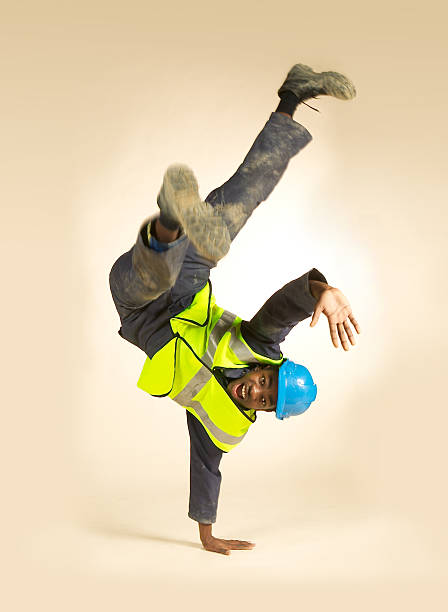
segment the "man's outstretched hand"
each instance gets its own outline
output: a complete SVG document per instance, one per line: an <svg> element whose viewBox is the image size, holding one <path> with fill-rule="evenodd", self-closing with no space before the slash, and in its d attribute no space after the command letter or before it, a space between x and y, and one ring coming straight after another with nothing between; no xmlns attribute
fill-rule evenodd
<svg viewBox="0 0 448 612"><path fill-rule="evenodd" d="M339 289L330 286L320 281L310 280L310 289L313 296L318 300L309 326L314 327L317 323L321 314L324 314L328 318L331 340L336 349L339 345L339 339L344 350L349 351L349 343L355 345L355 339L351 325L359 335L361 331L359 326L353 315L349 302Z"/></svg>
<svg viewBox="0 0 448 612"><path fill-rule="evenodd" d="M226 555L230 555L230 550L250 550L256 545L250 542L238 540L228 540L216 538L212 535L212 525L199 523L200 538L203 546L207 551L214 552Z"/></svg>

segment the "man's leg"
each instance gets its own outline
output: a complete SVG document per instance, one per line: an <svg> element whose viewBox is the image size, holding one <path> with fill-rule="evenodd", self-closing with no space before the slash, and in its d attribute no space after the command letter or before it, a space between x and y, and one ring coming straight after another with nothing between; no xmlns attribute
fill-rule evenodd
<svg viewBox="0 0 448 612"><path fill-rule="evenodd" d="M311 136L305 128L293 121L292 117L298 105L309 99L322 95L332 96L342 100L349 100L356 95L355 87L349 79L338 72L330 71L318 73L305 64L297 64L292 67L278 92L280 103L255 141L251 149L236 173L223 185L211 193L205 200L215 207L222 207L222 214L228 226L231 239L234 238L258 204L266 199L272 191L284 172L291 158L295 155L311 140Z"/></svg>
<svg viewBox="0 0 448 612"><path fill-rule="evenodd" d="M132 266L138 273L136 277L126 268L124 277L129 273L131 283L136 281L133 292L133 300L137 295L139 303L145 303L149 295L161 294L171 288L172 312L189 303L192 296L206 284L210 270L227 251L230 241L234 239L256 207L269 196L286 169L290 159L311 141L311 136L305 128L291 119L297 104L318 95L328 95L342 99L350 99L356 94L352 82L338 72L315 73L310 67L297 63L289 72L279 91L281 102L258 136L237 172L224 184L211 192L204 202L200 201L196 180L192 172L184 166L175 166L168 169L158 200L165 229L174 230L179 223L190 240L178 238L160 258L137 249L132 258ZM126 291L126 282L120 284Z"/></svg>
<svg viewBox="0 0 448 612"><path fill-rule="evenodd" d="M352 99L356 93L352 82L342 74L335 72L316 73L307 65L297 64L292 67L278 92L280 103L256 139L240 167L228 181L210 193L205 200L225 221L231 242L236 236L256 207L270 195L286 169L291 158L307 145L312 137L306 129L292 119L296 107L307 100L320 95L328 95L344 100ZM198 291L207 281L210 269L216 265L216 260L210 259L198 252L194 245L190 244L187 250L181 271L171 293L175 301L190 291Z"/></svg>
<svg viewBox="0 0 448 612"><path fill-rule="evenodd" d="M285 171L291 158L300 152L312 139L310 133L301 125L282 113L274 112L256 139L241 165L233 176L220 187L214 190L207 196L206 201L220 211L227 224L232 241L260 202L266 200L277 184Z"/></svg>
<svg viewBox="0 0 448 612"><path fill-rule="evenodd" d="M162 342L166 337L151 340L165 325L169 319L191 304L192 298L207 282L212 260L214 265L227 251L231 243L226 224L211 206L200 199L197 182L191 170L187 166L176 165L168 168L157 200L161 211L160 216L141 226L135 246L115 262L110 274L110 286L113 298L122 323L120 334L147 352L152 352L154 343ZM177 286L174 301L170 291L176 283L187 251L194 248L198 262Z"/></svg>
<svg viewBox="0 0 448 612"><path fill-rule="evenodd" d="M234 175L224 184L210 193L205 201L212 206L225 222L231 240L233 240L257 206L268 197L283 174L291 158L295 155L311 140L311 136L307 130L289 117L279 113L272 113L271 117L257 137L245 159ZM185 255L182 267L176 282L171 291L173 302L179 304L179 309L190 301L192 296L206 284L211 270L218 262L198 252L194 245L190 242Z"/></svg>
<svg viewBox="0 0 448 612"><path fill-rule="evenodd" d="M163 225L160 219L153 221L152 232L157 241L156 248L165 245L158 250L150 245L143 226L140 231L135 246L128 252L121 256L113 266L110 277L111 290L120 317L127 316L135 310L156 299L171 288L172 302L180 301L179 306L188 305L188 300L205 285L209 277L210 269L216 266L217 260L201 253L185 234L178 238L178 227L171 217L166 220L166 207L162 207ZM256 207L267 198L283 174L291 158L299 152L311 139L309 132L289 117L279 113L273 113L255 141L237 172L223 185L210 193L206 201L224 221L232 241ZM167 191L166 186L171 178L165 174L163 193ZM204 231L202 240L207 241L209 235ZM170 192L171 201L175 199Z"/></svg>
<svg viewBox="0 0 448 612"><path fill-rule="evenodd" d="M118 312L122 321L133 314L139 309L156 300L170 289L175 283L182 266L184 257L189 243L185 234L179 235L179 229L172 230L163 226L158 219L145 220L139 231L135 245L130 250L119 257L112 267L109 278L112 296Z"/></svg>

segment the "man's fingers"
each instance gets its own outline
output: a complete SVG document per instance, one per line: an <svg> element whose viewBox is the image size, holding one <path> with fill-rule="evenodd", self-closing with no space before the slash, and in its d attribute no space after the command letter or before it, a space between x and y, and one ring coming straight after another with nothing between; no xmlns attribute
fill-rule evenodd
<svg viewBox="0 0 448 612"><path fill-rule="evenodd" d="M226 555L229 555L231 550L249 550L254 548L255 544L251 542L238 540L228 540L215 538L211 538L213 539L203 544L205 549L210 552L214 552Z"/></svg>
<svg viewBox="0 0 448 612"><path fill-rule="evenodd" d="M256 544L247 541L233 540L225 540L225 544L229 546L232 549L238 550L243 549L252 549L255 545Z"/></svg>
<svg viewBox="0 0 448 612"><path fill-rule="evenodd" d="M333 345L337 348L339 346L338 337L338 332L337 327L335 323L332 323L329 319L329 322L330 334Z"/></svg>
<svg viewBox="0 0 448 612"><path fill-rule="evenodd" d="M355 318L351 313L348 318L354 327L357 333L360 334L361 332L360 326L359 325Z"/></svg>
<svg viewBox="0 0 448 612"><path fill-rule="evenodd" d="M329 318L329 325L332 342L335 348L339 348L339 340L344 351L349 351L350 345L356 345L356 340L349 322L349 319L358 333L360 333L359 326L353 316L349 314L348 318L341 322L337 321L337 317L333 315Z"/></svg>
<svg viewBox="0 0 448 612"><path fill-rule="evenodd" d="M337 325L338 333L341 343L342 346L345 351L349 351L349 345L346 334L345 333L345 329L343 323L338 323Z"/></svg>
<svg viewBox="0 0 448 612"><path fill-rule="evenodd" d="M317 323L322 312L322 308L318 307L315 308L310 325L310 327L314 327Z"/></svg>
<svg viewBox="0 0 448 612"><path fill-rule="evenodd" d="M347 320L346 319L343 323L344 328L349 340L352 345L355 345L356 343L355 338L352 331L350 326Z"/></svg>

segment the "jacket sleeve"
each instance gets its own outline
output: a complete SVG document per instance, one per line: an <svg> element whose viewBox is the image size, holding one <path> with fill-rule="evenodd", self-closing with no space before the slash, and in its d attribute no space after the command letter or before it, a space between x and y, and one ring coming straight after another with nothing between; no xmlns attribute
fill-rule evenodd
<svg viewBox="0 0 448 612"><path fill-rule="evenodd" d="M316 280L327 283L326 278L316 269L314 268L307 273L285 285L270 297L250 321L243 321L241 325L241 332L244 339L253 350L275 360L281 356L280 345L294 326L311 315L317 302L310 291L309 280Z"/></svg>
<svg viewBox="0 0 448 612"><path fill-rule="evenodd" d="M188 428L190 437L190 492L188 516L195 521L206 524L216 523L216 518L221 479L219 467L223 451L214 445L201 423L190 412L186 411Z"/></svg>

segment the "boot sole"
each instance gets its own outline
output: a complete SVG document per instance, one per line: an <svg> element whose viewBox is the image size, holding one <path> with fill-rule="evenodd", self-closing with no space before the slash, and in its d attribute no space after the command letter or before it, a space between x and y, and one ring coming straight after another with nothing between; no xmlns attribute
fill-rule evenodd
<svg viewBox="0 0 448 612"><path fill-rule="evenodd" d="M177 219L188 237L198 252L208 259L218 261L227 253L230 247L230 236L225 222L214 210L209 204L201 200L198 189L198 183L191 169L183 165L173 165L168 168L164 176L162 187L158 199L159 207L172 218Z"/></svg>
<svg viewBox="0 0 448 612"><path fill-rule="evenodd" d="M321 95L329 95L336 98L344 100L353 99L356 95L356 90L353 83L344 75L338 72L330 71L319 73L315 72L311 67L303 64L296 64L290 70L285 81L278 91L279 96L285 91L291 91L300 97L307 86L311 88L316 88L321 90Z"/></svg>

